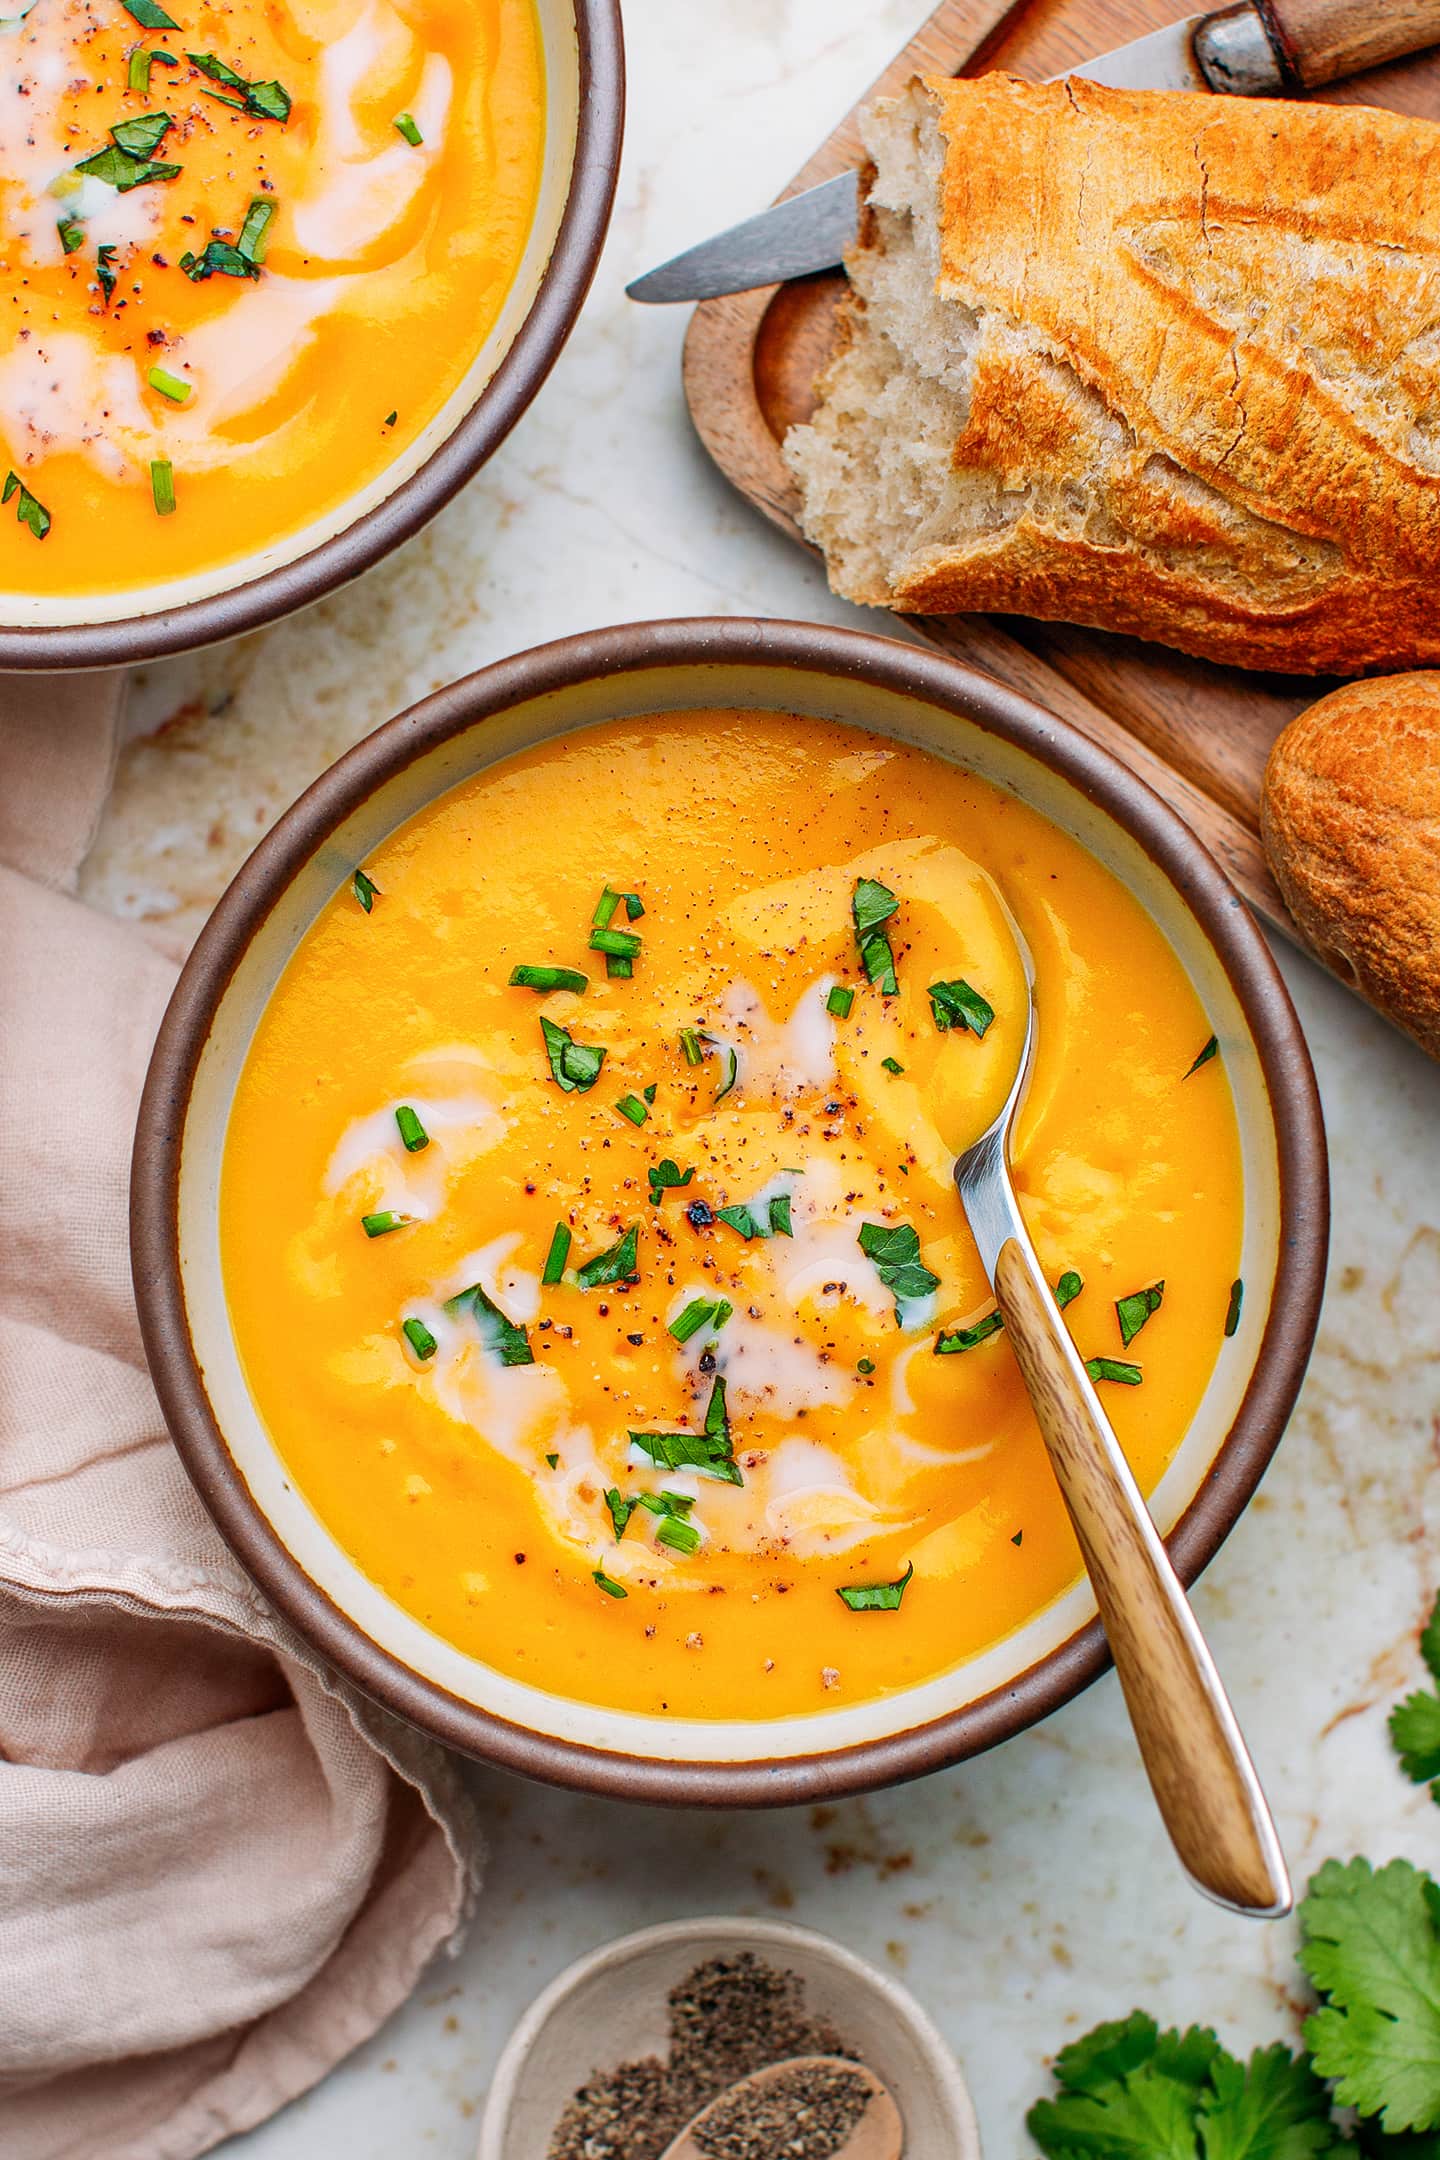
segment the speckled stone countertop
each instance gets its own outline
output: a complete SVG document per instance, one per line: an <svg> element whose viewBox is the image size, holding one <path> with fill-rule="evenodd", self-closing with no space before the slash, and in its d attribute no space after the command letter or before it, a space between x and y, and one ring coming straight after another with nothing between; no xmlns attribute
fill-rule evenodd
<svg viewBox="0 0 1440 2160"><path fill-rule="evenodd" d="M809 563L730 494L692 438L678 383L682 315L630 306L624 278L766 200L915 27L922 0L627 0L632 113L615 223L590 305L545 391L489 468L416 544L332 602L256 638L144 671L132 702L133 739L84 884L89 899L183 948L234 868L275 815L335 754L426 690L512 649L599 624L661 614L746 612L859 622ZM991 2160L1023 2153L1022 2112L1045 2085L1044 2060L1067 2036L1140 2003L1166 2019L1213 2021L1235 2045L1294 2034L1298 2019L1292 1926L1254 1927L1203 1904L1180 1880L1152 1811L1112 1678L1033 1732L970 1766L862 1803L762 1818L647 1813L473 1774L492 1832L484 1893L464 1955L433 1973L404 2012L312 2095L230 2150L248 2160L469 2155L493 2060L520 2010L563 1962L616 1932L690 1911L780 1911L829 1931L907 1979L952 2040L972 2083ZM1319 1346L1298 1416L1261 1493L1200 1587L1196 1601L1266 1779L1297 1880L1328 1854L1406 1855L1440 1868L1440 1812L1392 1766L1384 1714L1419 1669L1414 1637L1440 1576L1440 1073L1302 959L1281 955L1316 1057L1331 1133L1336 1194L1332 1275Z"/></svg>

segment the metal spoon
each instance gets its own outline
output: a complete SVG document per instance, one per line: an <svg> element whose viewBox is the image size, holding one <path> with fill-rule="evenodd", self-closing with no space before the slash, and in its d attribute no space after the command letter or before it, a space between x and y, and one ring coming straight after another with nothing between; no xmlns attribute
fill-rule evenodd
<svg viewBox="0 0 1440 2160"><path fill-rule="evenodd" d="M1284 1857L1264 1795L1216 1669L1112 1428L1046 1284L1018 1206L1009 1171L1011 1133L1031 1075L1036 1033L1033 956L1013 916L1009 922L1025 969L1028 1003L1025 1041L1013 1087L993 1125L958 1159L953 1175L1031 1401L1083 1555L1152 1790L1178 1856L1195 1885L1223 1906L1256 1917L1281 1917L1291 1909L1292 1893Z"/></svg>
<svg viewBox="0 0 1440 2160"><path fill-rule="evenodd" d="M838 2057L804 2057L771 2064L730 2087L698 2113L662 2155L662 2160L711 2160L703 2143L698 2141L698 2134L742 2095L761 2095L769 2085L794 2072L841 2071L864 2080L872 2096L844 2144L836 2149L832 2160L901 2160L904 2138L902 2120L890 2091L873 2072L861 2065Z"/></svg>

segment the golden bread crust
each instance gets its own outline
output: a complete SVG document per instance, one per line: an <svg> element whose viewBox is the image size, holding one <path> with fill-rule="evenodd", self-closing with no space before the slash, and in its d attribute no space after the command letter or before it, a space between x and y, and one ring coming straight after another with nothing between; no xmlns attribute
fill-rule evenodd
<svg viewBox="0 0 1440 2160"><path fill-rule="evenodd" d="M1262 836L1272 871L1301 930L1326 960L1384 1010L1432 1056L1440 1059L1440 674L1420 673L1352 682L1308 707L1282 732L1267 764L1262 799Z"/></svg>

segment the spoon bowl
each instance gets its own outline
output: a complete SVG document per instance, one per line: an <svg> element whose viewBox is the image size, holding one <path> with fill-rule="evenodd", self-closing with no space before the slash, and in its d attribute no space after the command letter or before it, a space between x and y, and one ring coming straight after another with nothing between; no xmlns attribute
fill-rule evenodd
<svg viewBox="0 0 1440 2160"><path fill-rule="evenodd" d="M867 2093L858 2116L841 2143L829 2148L826 2160L902 2160L904 2131L900 2113L888 2088L869 2068L841 2057L799 2057L769 2065L731 2087L703 2108L661 2157L666 2160L725 2160L742 2128L752 2131L754 2154L769 2153L771 2145L759 2142L805 2128L801 2100L784 2106L788 2086L797 2081L813 2087L822 2096L818 2103L823 2110L826 2085L865 2086ZM712 2143L707 2131L732 2142ZM823 2116L815 2128L824 2128Z"/></svg>

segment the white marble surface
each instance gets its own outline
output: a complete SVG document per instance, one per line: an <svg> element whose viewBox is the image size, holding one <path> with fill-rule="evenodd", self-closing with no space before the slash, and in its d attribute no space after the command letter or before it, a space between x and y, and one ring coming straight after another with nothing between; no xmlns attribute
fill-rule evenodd
<svg viewBox="0 0 1440 2160"><path fill-rule="evenodd" d="M677 380L682 317L627 306L624 277L715 225L760 206L911 30L922 0L628 0L632 119L612 238L585 318L543 395L491 466L416 544L337 600L264 636L146 671L134 705L138 726L85 885L90 898L181 945L265 824L338 751L426 689L507 651L583 627L647 615L751 612L856 621L809 564L727 492L690 435ZM1044 2058L1071 2032L1142 2002L1164 2017L1213 2021L1236 2044L1293 2033L1298 2015L1290 1927L1254 1928L1204 1905L1180 1883L1145 1795L1113 1681L1106 1681L1044 1726L978 1763L862 1804L762 1818L641 1813L474 1774L492 1831L485 1890L464 1955L433 1974L404 2012L312 2095L230 2150L251 2160L468 2155L497 2048L525 2002L570 1956L620 1930L683 1912L780 1910L825 1929L906 1976L952 2040L970 2073L991 2160L1023 2152L1022 2113L1044 2084ZM1334 1262L1321 1342L1300 1411L1263 1492L1209 1573L1196 1599L1267 1780L1297 1877L1332 1852L1440 1860L1440 1815L1390 1764L1383 1714L1417 1669L1413 1635L1436 1585L1440 1502L1440 1074L1304 961L1285 961L1314 1050L1330 1119L1335 1179Z"/></svg>

